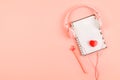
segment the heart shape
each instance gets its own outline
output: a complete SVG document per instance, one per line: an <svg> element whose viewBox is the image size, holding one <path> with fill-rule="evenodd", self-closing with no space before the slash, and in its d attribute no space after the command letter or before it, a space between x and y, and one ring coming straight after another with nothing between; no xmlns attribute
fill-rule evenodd
<svg viewBox="0 0 120 80"><path fill-rule="evenodd" d="M91 47L95 47L97 45L97 41L95 40L91 40L90 39L89 44Z"/></svg>

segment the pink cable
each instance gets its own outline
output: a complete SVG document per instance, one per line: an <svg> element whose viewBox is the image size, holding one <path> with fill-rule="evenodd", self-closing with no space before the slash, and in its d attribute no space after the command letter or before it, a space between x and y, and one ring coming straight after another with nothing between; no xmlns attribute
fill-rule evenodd
<svg viewBox="0 0 120 80"><path fill-rule="evenodd" d="M83 72L83 73L87 73L82 64L78 57L75 53L74 50L75 52L75 46L71 46L71 49L70 49L73 53L79 64Z"/></svg>
<svg viewBox="0 0 120 80"><path fill-rule="evenodd" d="M99 53L96 53L97 58L95 68L95 79L98 80L99 76L98 67L99 57Z"/></svg>
<svg viewBox="0 0 120 80"><path fill-rule="evenodd" d="M95 71L95 80L98 80L99 76L98 67L99 57L99 53L97 51L96 56L96 62L95 67L93 64L91 60L89 59L91 63L92 64ZM84 73L87 73L82 64L80 60L76 54L75 53L75 47L73 46L72 45L70 50L74 53L74 55L78 62L81 68Z"/></svg>

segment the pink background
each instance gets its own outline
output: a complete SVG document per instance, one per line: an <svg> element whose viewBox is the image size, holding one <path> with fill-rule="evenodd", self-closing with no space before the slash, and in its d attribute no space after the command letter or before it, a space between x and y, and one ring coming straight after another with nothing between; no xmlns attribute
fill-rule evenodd
<svg viewBox="0 0 120 80"><path fill-rule="evenodd" d="M90 64L85 64L86 67L87 65L88 74L86 75L83 74L80 67L73 54L69 49L70 45L73 44L73 41L67 37L63 29L62 23L65 12L71 7L75 5L79 5L80 2L84 2L86 3L88 2L99 9L101 13L103 21L102 31L103 31L106 42L108 46L108 48L99 52L103 54L100 56L99 65L98 64L100 74L99 79L100 80L120 80L120 57L119 59L120 53L120 45L120 35L119 37L120 31L120 8L119 10L120 5L120 1L118 0L0 0L0 80L94 80L94 74L93 69ZM89 57L94 60L94 54L93 54Z"/></svg>

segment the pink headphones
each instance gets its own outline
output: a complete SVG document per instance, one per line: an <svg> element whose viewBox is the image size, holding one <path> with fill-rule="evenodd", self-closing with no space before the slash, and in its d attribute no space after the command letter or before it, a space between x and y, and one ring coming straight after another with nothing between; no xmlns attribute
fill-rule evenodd
<svg viewBox="0 0 120 80"><path fill-rule="evenodd" d="M81 6L76 6L70 9L66 15L65 19L64 20L64 26L65 26L67 33L68 31L70 35L73 36L72 39L74 36L74 34L71 28L70 17L72 15L72 11L73 12L78 9L81 8L85 8L89 10L94 14L96 18L99 22L100 26L102 26L102 22L101 21L100 16L97 11L97 10L89 6L85 5L79 5Z"/></svg>
<svg viewBox="0 0 120 80"><path fill-rule="evenodd" d="M66 30L69 34L71 37L71 38L75 38L75 34L71 27L71 23L70 18L72 14L72 12L73 12L78 9L81 8L85 8L91 11L95 16L95 17L99 23L100 26L102 26L102 22L101 21L100 16L97 11L97 10L89 6L85 5L79 5L81 6L76 6L70 9L66 15L66 17L64 19L64 26ZM97 80L98 77L97 72L98 74L97 70L98 58L98 53L97 55L97 59L95 69L95 74L96 80ZM81 61L77 58L77 55L76 58L80 65L84 73L86 73L86 71L82 65ZM71 48L71 49L74 53L75 48L73 45ZM90 42L91 46L95 46L93 45L93 41Z"/></svg>

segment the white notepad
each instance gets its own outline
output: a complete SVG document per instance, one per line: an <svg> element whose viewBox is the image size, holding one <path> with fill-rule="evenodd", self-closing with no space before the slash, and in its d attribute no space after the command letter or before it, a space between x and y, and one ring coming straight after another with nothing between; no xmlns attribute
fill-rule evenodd
<svg viewBox="0 0 120 80"><path fill-rule="evenodd" d="M102 33L100 29L100 26L97 20L94 15L90 15L90 16L84 18L76 21L72 22L72 28L74 32L76 41L77 41L78 46L82 55L86 55L97 51L103 49L107 47L105 43L104 39L102 35ZM93 47L90 46L89 41L92 40L96 40L97 41L97 45Z"/></svg>

